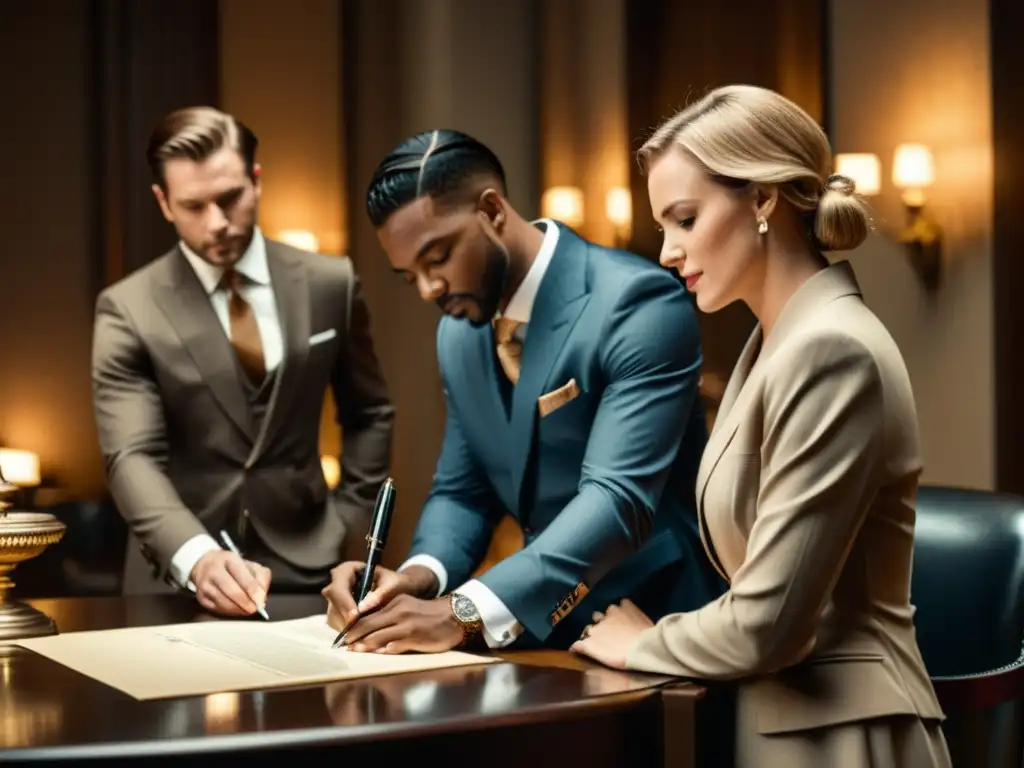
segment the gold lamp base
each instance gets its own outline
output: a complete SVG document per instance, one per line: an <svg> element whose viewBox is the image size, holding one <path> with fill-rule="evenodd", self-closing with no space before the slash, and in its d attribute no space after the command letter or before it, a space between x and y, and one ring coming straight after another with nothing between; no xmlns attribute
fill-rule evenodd
<svg viewBox="0 0 1024 768"><path fill-rule="evenodd" d="M10 575L19 563L32 559L42 553L47 547L60 541L64 535L66 526L51 514L30 512L6 512L0 505L0 643L23 638L57 633L57 627L50 617L26 604L8 599L8 593L15 585Z"/></svg>

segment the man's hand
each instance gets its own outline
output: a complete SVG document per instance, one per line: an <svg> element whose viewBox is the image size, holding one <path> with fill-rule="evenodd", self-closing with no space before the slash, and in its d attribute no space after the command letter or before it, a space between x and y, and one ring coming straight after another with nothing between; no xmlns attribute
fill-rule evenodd
<svg viewBox="0 0 1024 768"><path fill-rule="evenodd" d="M222 615L233 616L250 615L256 612L257 606L264 604L271 580L271 570L257 563L246 561L229 551L215 550L204 555L193 568L191 579L195 585L199 603L207 610Z"/></svg>
<svg viewBox="0 0 1024 768"><path fill-rule="evenodd" d="M337 565L331 572L331 583L320 592L328 601L327 623L338 632L342 631L362 614L369 613L387 604L400 595L426 596L437 592L437 579L431 571L420 566L413 566L399 573L378 565L375 570L373 587L361 603L357 606L354 598L357 582L361 577L366 564L354 560Z"/></svg>
<svg viewBox="0 0 1024 768"><path fill-rule="evenodd" d="M440 652L450 650L459 645L463 638L463 627L455 620L448 598L424 600L405 594L396 597L375 613L364 615L349 628L344 644L352 651L391 653L400 653L412 651L429 652Z"/></svg>

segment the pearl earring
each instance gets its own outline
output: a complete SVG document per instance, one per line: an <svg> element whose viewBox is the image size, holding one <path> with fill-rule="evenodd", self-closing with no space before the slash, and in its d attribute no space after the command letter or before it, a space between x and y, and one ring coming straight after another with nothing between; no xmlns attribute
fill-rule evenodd
<svg viewBox="0 0 1024 768"><path fill-rule="evenodd" d="M758 217L758 233L761 235L765 235L768 231L768 223L764 217Z"/></svg>

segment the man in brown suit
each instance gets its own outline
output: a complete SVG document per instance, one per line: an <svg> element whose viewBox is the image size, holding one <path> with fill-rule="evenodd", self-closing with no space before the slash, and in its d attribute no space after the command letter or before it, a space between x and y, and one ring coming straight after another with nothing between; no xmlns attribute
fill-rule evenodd
<svg viewBox="0 0 1024 768"><path fill-rule="evenodd" d="M125 593L192 589L205 609L224 615L248 615L262 604L271 581L289 591L317 591L330 581L329 568L357 550L371 506L388 469L393 412L369 333L369 318L350 259L308 253L265 238L256 224L260 189L256 136L235 118L210 108L189 108L167 115L151 136L147 157L155 178L153 191L165 218L173 224L181 240L170 252L103 291L97 300L92 365L94 411L111 494L131 532L125 568ZM330 384L344 438L341 487L336 499L329 495L320 463L318 441L323 395ZM245 560L217 544L220 531L227 531Z"/></svg>

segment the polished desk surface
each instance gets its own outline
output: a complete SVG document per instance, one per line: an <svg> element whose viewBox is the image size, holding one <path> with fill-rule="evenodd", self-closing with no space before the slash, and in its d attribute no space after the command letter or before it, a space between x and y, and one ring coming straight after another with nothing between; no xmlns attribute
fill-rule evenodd
<svg viewBox="0 0 1024 768"><path fill-rule="evenodd" d="M630 707L639 700L656 695L665 678L613 671L564 652L547 651L502 653L503 664L387 676L299 688L220 694L172 700L140 701L22 648L0 646L0 759L47 759L183 754L227 750L343 744L556 720L586 716L596 711ZM212 620L190 596L164 595L115 598L76 598L29 601L54 619L62 632ZM271 596L267 609L275 619L301 618L325 610L320 596Z"/></svg>

